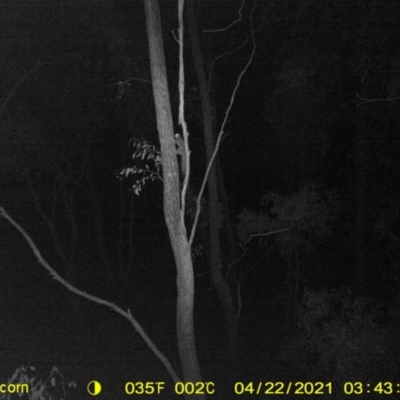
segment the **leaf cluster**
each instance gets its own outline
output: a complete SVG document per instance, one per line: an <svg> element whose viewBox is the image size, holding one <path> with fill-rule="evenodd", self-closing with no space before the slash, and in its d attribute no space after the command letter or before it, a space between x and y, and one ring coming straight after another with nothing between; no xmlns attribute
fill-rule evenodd
<svg viewBox="0 0 400 400"><path fill-rule="evenodd" d="M332 225L338 209L338 199L334 192L321 190L314 184L309 184L304 186L297 192L292 195L283 195L275 193L267 193L263 198L261 203L264 208L263 212L255 212L247 210L243 211L238 217L237 228L238 235L241 241L247 241L253 236L261 236L260 245L265 245L266 241L265 237L272 234L277 234L276 239L281 251L282 255L287 255L301 247L305 248L310 244L309 239L312 237L319 239L323 238L331 234Z"/></svg>
<svg viewBox="0 0 400 400"><path fill-rule="evenodd" d="M15 370L12 376L8 380L7 385L14 384L28 384L30 391L27 395L28 400L61 400L66 399L65 381L63 375L58 368L54 366L51 370L49 376L45 379L41 379L36 376L36 368L32 366L29 367L21 366ZM0 400L8 400L22 397L23 393L19 392L20 393L5 393L0 396ZM75 381L71 381L66 385L70 388L77 388Z"/></svg>
<svg viewBox="0 0 400 400"><path fill-rule="evenodd" d="M308 290L303 295L297 316L299 331L285 342L282 353L282 359L286 361L294 361L302 369L310 369L318 372L318 376L314 376L315 379L356 380L379 378L378 376L370 376L380 371L382 366L390 364L390 344L388 338L388 329L381 324L382 307L370 300L353 294L350 288L346 287L329 291L325 290L317 291Z"/></svg>
<svg viewBox="0 0 400 400"><path fill-rule="evenodd" d="M135 150L132 155L135 165L131 167L124 167L116 173L116 177L121 180L135 174L136 177L132 186L134 192L138 197L142 189L142 188L148 180L153 181L156 179L163 180L161 170L162 166L162 162L160 150L154 145L149 144L147 141L134 138L129 142L134 148Z"/></svg>

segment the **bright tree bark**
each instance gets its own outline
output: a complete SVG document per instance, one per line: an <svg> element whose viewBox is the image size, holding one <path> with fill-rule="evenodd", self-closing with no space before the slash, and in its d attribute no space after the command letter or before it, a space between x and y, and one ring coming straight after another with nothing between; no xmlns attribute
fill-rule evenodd
<svg viewBox="0 0 400 400"><path fill-rule="evenodd" d="M193 319L194 303L194 281L193 266L191 256L191 250L188 240L181 208L179 176L174 137L174 133L167 79L165 61L159 6L157 0L144 0L152 80L158 129L163 165L164 201L164 214L174 254L177 270L177 333L178 345L184 381L196 382L201 381L201 376L196 351ZM201 395L195 398L203 398Z"/></svg>

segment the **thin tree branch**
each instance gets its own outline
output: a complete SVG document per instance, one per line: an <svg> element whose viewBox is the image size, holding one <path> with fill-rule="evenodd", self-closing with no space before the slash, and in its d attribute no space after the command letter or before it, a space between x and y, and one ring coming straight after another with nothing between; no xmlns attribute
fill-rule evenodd
<svg viewBox="0 0 400 400"><path fill-rule="evenodd" d="M2 117L5 110L9 102L15 94L17 90L29 77L35 73L44 66L50 64L55 63L67 56L74 55L76 54L65 54L60 56L53 60L47 61L41 61L43 62L38 61L36 65L31 69L24 74L14 86L7 95L0 108L0 118Z"/></svg>
<svg viewBox="0 0 400 400"><path fill-rule="evenodd" d="M181 193L181 219L184 226L184 220L186 204L186 195L188 187L190 175L190 163L189 134L184 115L184 94L185 88L184 65L183 47L184 45L184 24L183 19L184 1L182 0L178 2L179 34L179 123L182 127L184 143L185 158L182 157L182 162L185 162L185 170L186 172Z"/></svg>
<svg viewBox="0 0 400 400"><path fill-rule="evenodd" d="M353 102L357 102L357 98L359 102L357 105L358 106L362 104L368 103L389 101L393 101L400 100L400 96L396 97L378 98L370 98L372 99L365 98L361 96L357 93L355 93L356 97L356 98L353 99Z"/></svg>
<svg viewBox="0 0 400 400"><path fill-rule="evenodd" d="M226 27L218 29L208 30L204 30L204 32L211 32L213 33L218 32L222 32L228 30L234 25L237 23L240 23L242 19L242 11L244 7L245 1L246 0L243 0L238 12L239 15L237 19L232 22Z"/></svg>
<svg viewBox="0 0 400 400"><path fill-rule="evenodd" d="M210 171L224 135L224 130L231 110L234 103L235 98L242 79L251 64L255 54L256 46L254 35L252 33L252 37L253 47L252 52L244 68L240 73L233 91L231 96L229 105L225 113L225 117L222 123L218 136L214 151L207 168L202 184L196 203L196 213L189 241L189 245L191 246L193 241L201 210L201 199L204 192L205 186L207 182Z"/></svg>
<svg viewBox="0 0 400 400"><path fill-rule="evenodd" d="M106 306L110 308L115 312L120 314L130 321L134 328L150 348L157 358L161 361L175 383L180 382L181 380L166 357L156 346L148 336L141 326L132 315L130 310L125 311L114 303L102 299L96 296L87 293L77 288L69 283L58 274L47 262L43 257L32 239L28 234L6 211L3 207L0 207L0 216L8 220L23 236L28 243L40 264L46 269L55 280L59 282L70 291L81 297L85 298L98 304Z"/></svg>

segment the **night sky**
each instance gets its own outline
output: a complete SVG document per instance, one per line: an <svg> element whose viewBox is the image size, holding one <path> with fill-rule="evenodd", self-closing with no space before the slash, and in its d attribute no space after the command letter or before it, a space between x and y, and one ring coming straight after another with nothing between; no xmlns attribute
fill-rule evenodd
<svg viewBox="0 0 400 400"><path fill-rule="evenodd" d="M239 315L241 373L230 375L221 306L211 277L207 225L208 193L204 197L202 222L192 250L196 283L195 327L202 378L216 383L224 397L232 393L233 381L318 381L338 383L334 391L340 399L344 381L362 381L371 399L379 392L378 381L391 381L395 395L398 375L400 308L400 5L396 0L283 0L277 1L201 0L195 5L201 48L213 103L216 134L220 131L239 76L254 52L253 58L239 85L224 130L217 168L227 196L221 203L221 269L231 288ZM11 0L0 3L0 205L27 231L44 258L64 279L82 290L129 309L179 372L175 327L176 269L163 213L163 182L147 180L137 196L135 186L146 174L119 175L127 168L143 168L147 162L132 157L139 143L159 148L143 2L136 0ZM21 365L38 367L38 376L46 378L54 365L79 387L66 398L88 398L85 387L92 378L103 382L105 397L122 398L126 381L165 381L171 390L171 378L126 320L113 311L75 296L51 277L37 261L26 241L5 218L0 218L0 299L0 385ZM206 169L201 100L189 39L185 37L186 120L190 134L191 166L190 187L193 205ZM163 38L175 132L180 132L178 83L177 0L160 0ZM149 169L155 171L154 160L149 160ZM185 218L190 227L192 215Z"/></svg>

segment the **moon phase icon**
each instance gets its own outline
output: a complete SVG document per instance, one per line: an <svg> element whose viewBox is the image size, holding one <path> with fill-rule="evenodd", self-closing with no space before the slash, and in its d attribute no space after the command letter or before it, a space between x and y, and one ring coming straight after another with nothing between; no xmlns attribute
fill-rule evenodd
<svg viewBox="0 0 400 400"><path fill-rule="evenodd" d="M87 385L87 389L90 395L94 396L98 395L101 391L102 389L101 384L97 381L94 380L88 383L90 384Z"/></svg>

